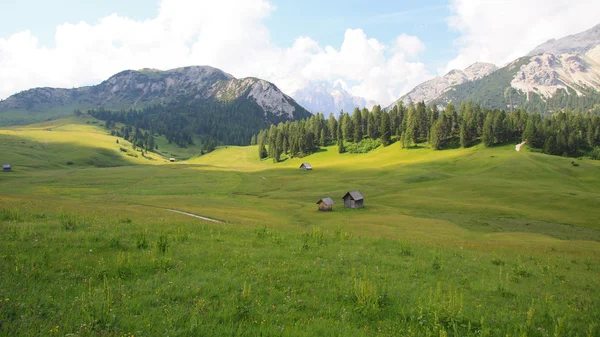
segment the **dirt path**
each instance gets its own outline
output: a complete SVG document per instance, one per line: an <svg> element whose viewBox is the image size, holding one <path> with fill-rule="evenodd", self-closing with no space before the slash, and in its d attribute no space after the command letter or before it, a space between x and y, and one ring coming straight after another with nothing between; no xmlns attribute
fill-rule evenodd
<svg viewBox="0 0 600 337"><path fill-rule="evenodd" d="M194 214L176 210L170 209L165 209L165 210L193 217L207 221L218 223L224 223L221 221L217 220L201 216Z"/></svg>
<svg viewBox="0 0 600 337"><path fill-rule="evenodd" d="M519 152L520 152L522 146L526 144L527 142L528 141L524 141L521 143L516 145L516 151Z"/></svg>

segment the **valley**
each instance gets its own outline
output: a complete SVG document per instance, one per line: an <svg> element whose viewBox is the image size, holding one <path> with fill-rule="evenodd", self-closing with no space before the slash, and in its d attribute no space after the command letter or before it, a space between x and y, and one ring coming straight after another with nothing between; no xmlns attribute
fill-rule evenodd
<svg viewBox="0 0 600 337"><path fill-rule="evenodd" d="M111 2L51 9L35 5L45 20L27 14L17 18L28 30L0 15L0 301L0 336L239 336L600 337L600 32L594 4L528 3L455 1L447 3L322 3L255 0L215 2L159 0L154 5L134 6L135 16ZM21 4L8 5L10 18ZM64 14L87 7L90 13ZM48 28L49 19L64 23Z"/></svg>
<svg viewBox="0 0 600 337"><path fill-rule="evenodd" d="M524 147L517 153L514 145L433 151L425 145L403 150L398 142L364 154L338 154L334 145L326 147L312 155L276 163L258 159L256 146L225 146L203 156L189 155L194 149L179 149L157 136L160 151L186 160L170 163L167 158L151 152L144 157L122 138L119 143L91 117L73 117L39 125L0 130L0 150L13 165L13 172L0 174L0 202L2 271L0 313L3 333L22 335L42 330L87 335L155 335L167 330L176 335L203 334L273 334L293 336L323 334L424 336L448 331L467 336L531 333L540 330L584 335L596 331L600 267L600 229L598 225L600 194L600 161L576 160L530 152ZM365 209L343 209L342 195L355 188L365 195ZM318 212L315 203L321 197L334 198L333 212ZM172 212L166 209L198 215L224 222L215 223ZM302 162L310 162L313 171L297 170Z"/></svg>

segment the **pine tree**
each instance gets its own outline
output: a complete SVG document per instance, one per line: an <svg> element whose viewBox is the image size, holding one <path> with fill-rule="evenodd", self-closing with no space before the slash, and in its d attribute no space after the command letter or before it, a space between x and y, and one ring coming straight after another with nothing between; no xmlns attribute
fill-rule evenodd
<svg viewBox="0 0 600 337"><path fill-rule="evenodd" d="M344 140L348 142L352 142L354 138L353 125L350 115L347 113L344 114L343 123L343 128L342 126Z"/></svg>
<svg viewBox="0 0 600 337"><path fill-rule="evenodd" d="M320 146L324 146L323 147L327 146L327 142L325 136L325 130L323 129L321 129L320 133L319 142Z"/></svg>
<svg viewBox="0 0 600 337"><path fill-rule="evenodd" d="M154 149L155 145L155 140L153 136L151 135L149 135L146 149L149 149L151 151Z"/></svg>
<svg viewBox="0 0 600 337"><path fill-rule="evenodd" d="M482 139L485 146L488 147L494 145L494 140L493 119L493 115L492 113L488 113L486 117L484 122Z"/></svg>
<svg viewBox="0 0 600 337"><path fill-rule="evenodd" d="M352 120L354 135L354 142L357 143L361 141L363 137L363 128L360 110L356 107L352 116Z"/></svg>
<svg viewBox="0 0 600 337"><path fill-rule="evenodd" d="M267 150L265 146L265 143L263 138L260 138L259 147L258 145L259 155L259 159L262 159L267 158L268 155Z"/></svg>
<svg viewBox="0 0 600 337"><path fill-rule="evenodd" d="M430 129L430 125L429 121L431 116L428 116L426 112L427 110L424 101L420 101L422 102L417 103L416 110L417 130L418 138L422 141L427 141Z"/></svg>
<svg viewBox="0 0 600 337"><path fill-rule="evenodd" d="M383 145L383 146L387 146L390 144L391 140L390 119L388 113L384 112L381 115L381 122L379 128L380 138Z"/></svg>
<svg viewBox="0 0 600 337"><path fill-rule="evenodd" d="M338 123L333 114L330 114L327 124L328 124L329 137L332 141L336 141L338 137L337 135L338 129Z"/></svg>
<svg viewBox="0 0 600 337"><path fill-rule="evenodd" d="M341 154L346 152L345 145L344 147L344 142L343 138L339 138L338 141L338 153L340 153Z"/></svg>
<svg viewBox="0 0 600 337"><path fill-rule="evenodd" d="M472 139L469 127L468 122L467 120L463 120L461 123L460 130L459 139L460 137L460 144L462 148L466 148L470 146Z"/></svg>
<svg viewBox="0 0 600 337"><path fill-rule="evenodd" d="M442 149L444 145L445 140L443 126L442 127L443 122L441 118L438 118L434 123L430 131L430 145L431 145L433 149L438 150Z"/></svg>
<svg viewBox="0 0 600 337"><path fill-rule="evenodd" d="M492 115L494 115L493 120L493 126L494 142L498 144L502 143L506 141L506 128L504 122L505 118L505 114L504 111L499 111L501 112L496 112Z"/></svg>
<svg viewBox="0 0 600 337"><path fill-rule="evenodd" d="M416 111L413 103L411 102L409 105L406 120L406 129L404 133L403 147L410 147L417 142L417 138L418 130Z"/></svg>
<svg viewBox="0 0 600 337"><path fill-rule="evenodd" d="M557 154L556 143L555 138L552 136L551 136L547 138L544 144L544 150L543 148L544 153L553 155Z"/></svg>
<svg viewBox="0 0 600 337"><path fill-rule="evenodd" d="M252 135L250 143L250 145L256 145L257 143L256 139L256 135Z"/></svg>

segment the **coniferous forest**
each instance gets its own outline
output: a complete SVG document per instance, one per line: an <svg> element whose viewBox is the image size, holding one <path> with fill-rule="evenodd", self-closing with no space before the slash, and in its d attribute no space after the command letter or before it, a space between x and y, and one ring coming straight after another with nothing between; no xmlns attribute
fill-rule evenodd
<svg viewBox="0 0 600 337"><path fill-rule="evenodd" d="M102 108L89 110L89 114L98 119L105 121L108 129L118 123L130 126L129 133L133 130L139 129L148 130L150 134L164 135L169 142L183 147L194 144L194 139L200 139L204 142L216 145L248 145L252 135L269 126L269 121L280 122L286 118L272 115L265 116L263 110L254 101L240 99L232 102L195 101L191 103L184 100L171 102L167 104L158 104L147 106L141 109L117 110L110 110ZM125 130L121 130L120 136L125 136Z"/></svg>
<svg viewBox="0 0 600 337"><path fill-rule="evenodd" d="M261 131L251 139L251 144L258 144L260 159L269 157L278 162L284 154L293 157L301 157L315 152L322 146L337 144L339 153L348 152L357 153L366 152L381 145L386 146L395 141L399 141L405 149L421 143L428 143L433 149L440 150L447 148L468 147L481 143L487 147L510 142L527 141L529 146L548 154L575 157L587 156L596 159L600 159L600 118L597 111L578 112L566 111L550 114L528 113L524 108L508 112L495 109L489 110L479 105L469 102L456 106L451 102L442 110L435 105L427 106L422 102L406 106L401 101L388 112L376 105L372 110L355 108L352 114L341 112L337 119L332 115L327 119L319 113L306 120L286 122Z"/></svg>

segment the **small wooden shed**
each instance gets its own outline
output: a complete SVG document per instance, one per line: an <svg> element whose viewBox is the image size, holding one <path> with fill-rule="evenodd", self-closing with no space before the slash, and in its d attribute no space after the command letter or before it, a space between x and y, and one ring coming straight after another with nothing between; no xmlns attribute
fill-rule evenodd
<svg viewBox="0 0 600 337"><path fill-rule="evenodd" d="M300 170L312 170L312 168L310 164L308 163L302 163L301 167L300 165Z"/></svg>
<svg viewBox="0 0 600 337"><path fill-rule="evenodd" d="M175 158L170 158L169 161L171 162L175 162L176 161Z"/></svg>
<svg viewBox="0 0 600 337"><path fill-rule="evenodd" d="M364 206L364 198L361 192L357 190L353 191L350 191L346 193L342 199L344 200L344 207L347 208L363 208Z"/></svg>
<svg viewBox="0 0 600 337"><path fill-rule="evenodd" d="M3 167L3 172L9 172L13 169L12 168L11 164L3 164L2 169Z"/></svg>
<svg viewBox="0 0 600 337"><path fill-rule="evenodd" d="M322 198L324 199L320 199L317 203L320 212L321 211L332 211L332 209L334 202L331 198Z"/></svg>

